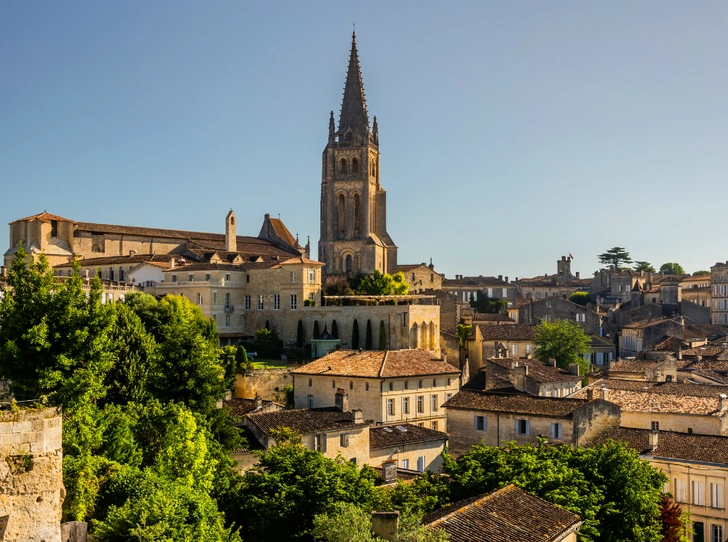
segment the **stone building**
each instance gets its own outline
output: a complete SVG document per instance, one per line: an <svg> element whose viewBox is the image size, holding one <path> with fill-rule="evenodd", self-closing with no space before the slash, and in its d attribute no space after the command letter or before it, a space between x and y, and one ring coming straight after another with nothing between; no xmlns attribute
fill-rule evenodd
<svg viewBox="0 0 728 542"><path fill-rule="evenodd" d="M0 502L0 539L4 542L61 542L61 507L65 494L62 477L62 421L60 407L40 409L22 409L16 412L0 412Z"/></svg>
<svg viewBox="0 0 728 542"><path fill-rule="evenodd" d="M442 459L441 454L447 445L448 433L409 423L395 425L371 427L369 431L370 442L369 447L370 456L369 464L376 467L387 461L396 461L398 468L421 471L430 470L436 473L442 465Z"/></svg>
<svg viewBox="0 0 728 542"><path fill-rule="evenodd" d="M728 326L728 262L724 263L720 262L711 267L711 281L710 281L712 292L711 319L711 324Z"/></svg>
<svg viewBox="0 0 728 542"><path fill-rule="evenodd" d="M292 371L294 390L295 408L314 408L335 406L333 392L340 388L348 394L348 400L352 407L362 409L366 418L385 425L411 423L437 430L447 431L445 411L440 406L459 390L460 384L460 372L448 363L435 359L431 353L420 349L411 350L373 351L338 350Z"/></svg>
<svg viewBox="0 0 728 542"><path fill-rule="evenodd" d="M579 272L571 274L571 256L562 256L560 260L557 260L557 273L552 275L544 274L545 275L529 278L524 278L515 281L518 296L535 299L540 299L550 297L560 297L566 300L574 291L590 291L592 288L592 279L582 279Z"/></svg>
<svg viewBox="0 0 728 542"><path fill-rule="evenodd" d="M450 449L451 453L457 456L466 453L472 446L481 442L489 446L502 446L511 440L521 444L537 442L539 437L575 445L584 445L600 432L608 428L620 426L620 407L607 401L566 398L541 397L524 394L515 394L481 391L463 388L444 405L447 415Z"/></svg>
<svg viewBox="0 0 728 542"><path fill-rule="evenodd" d="M536 326L522 324L496 325L477 323L473 325L473 332L467 346L472 375L484 365L484 360L489 358L508 357L514 358L525 357L532 354L534 347L533 343Z"/></svg>
<svg viewBox="0 0 728 542"><path fill-rule="evenodd" d="M578 365L573 365L571 373L555 366L554 360L547 364L535 359L491 358L485 360L484 368L480 370L485 372L485 390L503 386L503 383L507 383L516 389L527 393L531 395L549 397L566 397L581 389L581 378L578 373Z"/></svg>
<svg viewBox="0 0 728 542"><path fill-rule="evenodd" d="M380 180L378 126L376 116L370 126L355 36L353 34L349 63L339 121L336 128L333 110L330 115L328 142L322 155L321 214L321 229L318 247L318 258L326 264L325 271L327 277L348 275L378 271L390 273L397 271L397 248L387 232L386 219L386 192L381 188Z"/></svg>
<svg viewBox="0 0 728 542"><path fill-rule="evenodd" d="M414 294L429 291L438 291L442 289L443 276L436 272L431 260L429 266L424 263L411 265L407 264L397 265L394 272L402 272L409 286L409 293Z"/></svg>
<svg viewBox="0 0 728 542"><path fill-rule="evenodd" d="M518 322L525 324L536 325L543 321L551 322L562 319L578 323L587 334L595 333L599 335L602 330L602 321L603 317L592 310L591 304L584 306L560 297L553 296L535 300L530 298L528 304L520 304Z"/></svg>
<svg viewBox="0 0 728 542"><path fill-rule="evenodd" d="M634 321L623 326L619 338L619 349L621 357L627 357L634 356L638 353L654 345L664 339L667 335L672 334L676 336L681 336L685 326L683 318L674 318L660 317L654 319Z"/></svg>
<svg viewBox="0 0 728 542"><path fill-rule="evenodd" d="M497 277L481 276L472 276L468 277L461 275L456 275L454 279L443 279L442 284L442 289L456 296L459 303L469 304L469 301L477 299L478 291L489 298L498 299L504 299L514 303L516 296L516 288L515 284L509 282L508 278L501 275Z"/></svg>

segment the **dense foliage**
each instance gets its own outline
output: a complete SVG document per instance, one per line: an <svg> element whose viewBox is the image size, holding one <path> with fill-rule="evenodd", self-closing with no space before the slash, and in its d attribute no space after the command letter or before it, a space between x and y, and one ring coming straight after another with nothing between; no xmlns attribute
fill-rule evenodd
<svg viewBox="0 0 728 542"><path fill-rule="evenodd" d="M632 261L629 254L624 247L614 247L599 255L598 254L599 262L602 264L610 266L613 270L618 270L622 269L624 264L630 264Z"/></svg>
<svg viewBox="0 0 728 542"><path fill-rule="evenodd" d="M496 313L507 314L508 304L507 300L496 298L489 298L486 293L482 291L477 291L475 299L470 299L469 303L472 308L475 308L478 313Z"/></svg>
<svg viewBox="0 0 728 542"><path fill-rule="evenodd" d="M590 296L588 292L582 291L574 291L569 297L569 301L576 303L585 307L590 300Z"/></svg>
<svg viewBox="0 0 728 542"><path fill-rule="evenodd" d="M409 286L402 272L398 272L394 274L383 273L376 271L371 274L359 274L348 279L349 286L355 295L407 295Z"/></svg>
<svg viewBox="0 0 728 542"><path fill-rule="evenodd" d="M649 262L645 261L635 261L633 269L637 272L655 272L655 268Z"/></svg>
<svg viewBox="0 0 728 542"><path fill-rule="evenodd" d="M682 275L686 274L682 266L678 263L673 262L669 262L664 264L660 268L660 273L668 275Z"/></svg>
<svg viewBox="0 0 728 542"><path fill-rule="evenodd" d="M568 370L570 364L574 363L579 364L581 376L586 375L590 369L590 363L584 359L584 355L591 351L591 340L577 323L567 320L557 320L553 322L542 321L536 328L534 339L535 348L534 356L541 361L546 362L551 359L555 359L558 367Z"/></svg>

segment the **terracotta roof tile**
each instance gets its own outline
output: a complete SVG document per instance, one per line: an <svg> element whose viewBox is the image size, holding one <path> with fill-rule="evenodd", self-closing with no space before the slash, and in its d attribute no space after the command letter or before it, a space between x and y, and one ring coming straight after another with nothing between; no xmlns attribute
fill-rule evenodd
<svg viewBox="0 0 728 542"><path fill-rule="evenodd" d="M78 262L81 266L96 266L122 264L147 263L165 264L169 266L170 255L166 254L134 254L126 256L113 256L94 258L79 259ZM69 261L68 263L58 264L53 268L66 267L71 267L73 264Z"/></svg>
<svg viewBox="0 0 728 542"><path fill-rule="evenodd" d="M10 223L14 223L22 221L26 221L39 220L45 222L53 220L69 222L75 224L77 223L72 220L52 214L51 214L44 211L38 214L16 220Z"/></svg>
<svg viewBox="0 0 728 542"><path fill-rule="evenodd" d="M521 366L528 366L528 377L540 383L563 382L581 382L581 377L570 373L560 368L547 365L540 361L535 359L530 359L492 358L488 358L488 362L496 364L508 369L515 363Z"/></svg>
<svg viewBox="0 0 728 542"><path fill-rule="evenodd" d="M536 326L522 324L502 325L476 324L484 341L496 340L501 341L505 340L518 341L533 341Z"/></svg>
<svg viewBox="0 0 728 542"><path fill-rule="evenodd" d="M473 322L511 322L515 323L515 320L514 320L508 316L501 313L477 313L473 315Z"/></svg>
<svg viewBox="0 0 728 542"><path fill-rule="evenodd" d="M323 409L299 410L287 410L249 414L247 418L269 437L273 428L288 427L302 434L361 428L373 424L373 420L368 420L360 424L355 423L351 412L342 412L335 408L327 408Z"/></svg>
<svg viewBox="0 0 728 542"><path fill-rule="evenodd" d="M323 374L335 376L345 376L375 378L390 378L411 376L444 375L457 375L461 372L442 360L435 359L428 351L421 349L408 349L404 350L374 351L339 350L330 353L291 372L295 374Z"/></svg>
<svg viewBox="0 0 728 542"><path fill-rule="evenodd" d="M643 329L668 322L680 323L676 320L671 318L665 317L660 317L652 319L639 320L632 322L623 326L623 329Z"/></svg>
<svg viewBox="0 0 728 542"><path fill-rule="evenodd" d="M534 396L523 394L503 394L467 389L463 388L442 406L448 408L470 410L474 410L541 415L555 417L570 417L575 409L587 403L587 399L558 398Z"/></svg>
<svg viewBox="0 0 728 542"><path fill-rule="evenodd" d="M426 442L447 440L448 434L443 432L411 424L399 424L401 425L381 426L370 428L370 449L377 449Z"/></svg>
<svg viewBox="0 0 728 542"><path fill-rule="evenodd" d="M429 514L423 518L423 523L432 529L441 528L449 534L451 542L469 542L473 541L494 542L548 542L560 540L566 533L577 530L581 523L579 516L535 496L511 484L494 492L458 502Z"/></svg>

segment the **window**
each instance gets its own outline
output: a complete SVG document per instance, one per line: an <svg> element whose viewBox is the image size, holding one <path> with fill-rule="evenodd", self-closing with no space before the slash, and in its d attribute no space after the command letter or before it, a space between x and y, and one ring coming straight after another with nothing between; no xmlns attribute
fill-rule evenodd
<svg viewBox="0 0 728 542"><path fill-rule="evenodd" d="M518 346L517 344L513 344L512 347L512 353L514 357L517 357L518 355Z"/></svg>
<svg viewBox="0 0 728 542"><path fill-rule="evenodd" d="M227 314L225 319L226 323L225 322L226 327L230 327L231 319L229 314Z"/></svg>
<svg viewBox="0 0 728 542"><path fill-rule="evenodd" d="M291 294L290 297L290 309L292 310L296 310L297 308L297 294Z"/></svg>
<svg viewBox="0 0 728 542"><path fill-rule="evenodd" d="M659 421L652 421L651 424L651 430L654 431L659 431Z"/></svg>
<svg viewBox="0 0 728 542"><path fill-rule="evenodd" d="M246 283L249 283L250 281L250 275L246 275Z"/></svg>
<svg viewBox="0 0 728 542"><path fill-rule="evenodd" d="M259 296L258 294L258 308L259 310L263 310L264 308L264 297L261 293Z"/></svg>
<svg viewBox="0 0 728 542"><path fill-rule="evenodd" d="M422 473L425 469L425 457L420 455L417 459L417 470Z"/></svg>
<svg viewBox="0 0 728 542"><path fill-rule="evenodd" d="M212 296L213 301L212 302L213 304L217 304L217 292L215 291L213 291Z"/></svg>
<svg viewBox="0 0 728 542"><path fill-rule="evenodd" d="M515 433L518 435L523 435L528 436L530 433L530 423L528 420L520 419L515 419Z"/></svg>
<svg viewBox="0 0 728 542"><path fill-rule="evenodd" d="M691 484L692 498L692 504L701 506L705 506L705 482L698 480L692 480Z"/></svg>
<svg viewBox="0 0 728 542"><path fill-rule="evenodd" d="M348 433L344 433L340 435L340 447L344 448L349 446L349 435Z"/></svg>
<svg viewBox="0 0 728 542"><path fill-rule="evenodd" d="M201 293L197 293L197 303L198 305L202 305L202 299L203 301L202 295Z"/></svg>
<svg viewBox="0 0 728 542"><path fill-rule="evenodd" d="M452 397L452 393L446 393L445 396L445 402L449 401Z"/></svg>
<svg viewBox="0 0 728 542"><path fill-rule="evenodd" d="M225 280L228 281L232 280L231 279L231 275L230 274L226 274Z"/></svg>
<svg viewBox="0 0 728 542"><path fill-rule="evenodd" d="M487 418L484 416L474 416L474 429L478 431L485 431L487 428Z"/></svg>
<svg viewBox="0 0 728 542"><path fill-rule="evenodd" d="M178 275L174 274L172 276L172 282L177 282L177 276Z"/></svg>
<svg viewBox="0 0 728 542"><path fill-rule="evenodd" d="M431 424L431 428L434 430L438 430L438 421L433 421Z"/></svg>
<svg viewBox="0 0 728 542"><path fill-rule="evenodd" d="M345 261L346 272L348 273L352 273L353 271L353 259L351 255L347 255Z"/></svg>
<svg viewBox="0 0 728 542"><path fill-rule="evenodd" d="M401 462L401 468L404 469L409 469L409 459L402 459Z"/></svg>
<svg viewBox="0 0 728 542"><path fill-rule="evenodd" d="M423 386L423 380L419 380L418 383L418 387L420 390Z"/></svg>
<svg viewBox="0 0 728 542"><path fill-rule="evenodd" d="M389 382L389 390L392 391L393 391L394 387L393 382Z"/></svg>
<svg viewBox="0 0 728 542"><path fill-rule="evenodd" d="M217 316L216 314L212 314L212 317L215 323L217 324Z"/></svg>
<svg viewBox="0 0 728 542"><path fill-rule="evenodd" d="M314 437L315 450L325 454L326 450L326 434L316 434Z"/></svg>
<svg viewBox="0 0 728 542"><path fill-rule="evenodd" d="M308 272L308 282L311 283L315 283L316 279L316 274L315 269L309 269Z"/></svg>
<svg viewBox="0 0 728 542"><path fill-rule="evenodd" d="M404 384L404 388L406 391L409 387L409 382L405 380L403 386Z"/></svg>
<svg viewBox="0 0 728 542"><path fill-rule="evenodd" d="M206 274L205 277L205 281L209 282L211 278L211 275L210 274Z"/></svg>
<svg viewBox="0 0 728 542"><path fill-rule="evenodd" d="M417 412L420 413L424 413L424 395L423 397L422 395L417 397Z"/></svg>
<svg viewBox="0 0 728 542"><path fill-rule="evenodd" d="M353 381L350 381L349 386L350 390L353 390Z"/></svg>
<svg viewBox="0 0 728 542"><path fill-rule="evenodd" d="M313 409L314 407L314 396L311 394L309 394L308 397L308 407L309 409Z"/></svg>
<svg viewBox="0 0 728 542"><path fill-rule="evenodd" d="M190 282L194 281L194 274L189 274L188 277L188 281Z"/></svg>
<svg viewBox="0 0 728 542"><path fill-rule="evenodd" d="M119 269L119 279L120 281L124 281L125 277L125 273L124 268L122 265Z"/></svg>
<svg viewBox="0 0 728 542"><path fill-rule="evenodd" d="M402 413L406 415L410 413L409 401L409 397L404 397L402 400Z"/></svg>
<svg viewBox="0 0 728 542"><path fill-rule="evenodd" d="M723 486L719 483L710 483L710 506L713 508L723 508Z"/></svg>
<svg viewBox="0 0 728 542"><path fill-rule="evenodd" d="M335 389L336 389L336 381L334 380L332 380L332 388Z"/></svg>
<svg viewBox="0 0 728 542"><path fill-rule="evenodd" d="M229 310L231 306L231 294L229 293L225 293L225 308Z"/></svg>
<svg viewBox="0 0 728 542"><path fill-rule="evenodd" d="M684 480L675 478L674 481L675 493L675 497L676 501L684 503L687 502L686 488L686 484Z"/></svg>
<svg viewBox="0 0 728 542"><path fill-rule="evenodd" d="M552 438L557 439L561 439L563 435L562 434L562 424L560 423L551 423L550 436Z"/></svg>
<svg viewBox="0 0 728 542"><path fill-rule="evenodd" d="M250 310L251 308L251 295L245 295L244 300L244 306L245 310Z"/></svg>
<svg viewBox="0 0 728 542"><path fill-rule="evenodd" d="M711 526L711 542L723 542L722 526L713 524Z"/></svg>
<svg viewBox="0 0 728 542"><path fill-rule="evenodd" d="M274 304L273 309L275 310L279 310L280 308L280 295L276 294L274 296Z"/></svg>
<svg viewBox="0 0 728 542"><path fill-rule="evenodd" d="M432 384L433 388L437 387L437 379L433 379Z"/></svg>
<svg viewBox="0 0 728 542"><path fill-rule="evenodd" d="M56 220L51 220L51 237L58 237L58 221Z"/></svg>
<svg viewBox="0 0 728 542"><path fill-rule="evenodd" d="M358 159L356 158L352 158L351 162L352 170L353 173L358 173L359 171L359 166Z"/></svg>
<svg viewBox="0 0 728 542"><path fill-rule="evenodd" d="M312 387L312 378L309 378L308 381L308 386L311 387Z"/></svg>
<svg viewBox="0 0 728 542"><path fill-rule="evenodd" d="M109 269L109 280L112 281L114 280L114 269L115 268L111 267Z"/></svg>
<svg viewBox="0 0 728 542"><path fill-rule="evenodd" d="M295 283L295 273L296 272L292 271L290 273L290 283Z"/></svg>
<svg viewBox="0 0 728 542"><path fill-rule="evenodd" d="M365 382L365 391L369 391L369 383L367 382Z"/></svg>
<svg viewBox="0 0 728 542"><path fill-rule="evenodd" d="M387 399L387 412L389 416L394 416L395 414L395 410L394 399Z"/></svg>
<svg viewBox="0 0 728 542"><path fill-rule="evenodd" d="M431 396L431 410L435 413L438 409L438 396L439 395L435 394Z"/></svg>

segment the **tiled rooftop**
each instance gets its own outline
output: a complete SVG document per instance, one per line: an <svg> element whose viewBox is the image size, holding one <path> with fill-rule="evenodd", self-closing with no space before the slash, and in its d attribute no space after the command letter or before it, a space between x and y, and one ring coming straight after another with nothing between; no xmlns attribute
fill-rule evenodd
<svg viewBox="0 0 728 542"><path fill-rule="evenodd" d="M352 412L342 412L335 408L324 408L326 409L298 410L288 410L250 414L247 419L270 437L271 430L280 427L288 427L302 434L308 434L338 430L342 430L365 427L372 424L372 419L360 424L353 422Z"/></svg>
<svg viewBox="0 0 728 542"><path fill-rule="evenodd" d="M231 415L238 417L242 416L255 410L256 408L255 403L255 399L233 398L224 401L224 405L231 408ZM268 400L263 400L261 405L266 406L275 402ZM275 403L279 408L284 409L283 405L279 405Z"/></svg>
<svg viewBox="0 0 728 542"><path fill-rule="evenodd" d="M556 417L570 417L575 409L587 403L587 399L540 397L522 394L503 394L480 391L463 388L442 406L449 408L467 410L475 410L538 415Z"/></svg>
<svg viewBox="0 0 728 542"><path fill-rule="evenodd" d="M632 448L636 450L641 454L649 456L694 461L701 461L715 463L728 464L728 436L704 435L662 431L658 432L657 448L653 450L649 445L648 439L650 431L645 429L633 429L620 427L606 431L593 441L594 444L604 443L608 439L625 442Z"/></svg>
<svg viewBox="0 0 728 542"><path fill-rule="evenodd" d="M508 322L515 323L515 320L514 320L508 316L501 313L477 313L473 315L473 322Z"/></svg>
<svg viewBox="0 0 728 542"><path fill-rule="evenodd" d="M510 368L515 362L520 366L528 366L528 377L540 383L565 382L577 382L581 381L581 377L569 373L560 368L547 365L538 360L532 359L491 358L488 358L488 362L493 363L505 368Z"/></svg>
<svg viewBox="0 0 728 542"><path fill-rule="evenodd" d="M408 349L404 350L374 351L340 350L332 352L291 372L298 374L306 374L376 378L391 378L413 376L444 375L457 375L461 372L446 362L433 358L432 354L422 349Z"/></svg>
<svg viewBox="0 0 728 542"><path fill-rule="evenodd" d="M535 496L511 484L494 492L458 502L429 514L423 518L423 523L432 529L440 528L449 533L451 542L470 542L474 541L493 542L549 542L561 540L565 533L577 529L581 522L579 516Z"/></svg>
<svg viewBox="0 0 728 542"><path fill-rule="evenodd" d="M131 264L147 262L164 264L168 265L171 256L167 254L134 254L126 256L114 256L94 258L79 259L78 262L82 267L91 266L96 266L120 264ZM69 262L68 263L58 264L53 268L61 268L72 267L73 263Z"/></svg>
<svg viewBox="0 0 728 542"><path fill-rule="evenodd" d="M498 340L497 341L509 340L514 341L532 341L534 337L535 326L523 324L501 325L481 324L476 325L484 341Z"/></svg>
<svg viewBox="0 0 728 542"><path fill-rule="evenodd" d="M657 318L644 320L638 320L630 323L623 326L623 329L645 329L652 326L659 325L671 321L675 323L680 323L675 320L667 317L661 317Z"/></svg>
<svg viewBox="0 0 728 542"><path fill-rule="evenodd" d="M411 424L399 424L401 425L381 426L370 428L370 449L377 449L419 443L437 441L443 441L448 438L448 434L443 432Z"/></svg>

